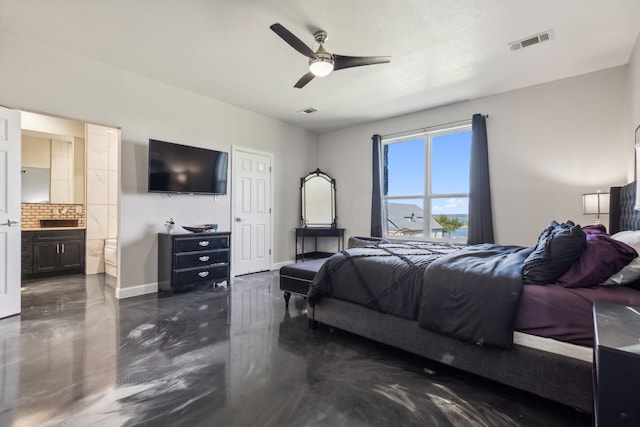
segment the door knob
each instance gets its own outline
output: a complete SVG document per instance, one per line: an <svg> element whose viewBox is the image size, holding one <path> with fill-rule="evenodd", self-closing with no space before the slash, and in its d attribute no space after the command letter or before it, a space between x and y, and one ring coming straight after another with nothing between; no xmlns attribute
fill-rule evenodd
<svg viewBox="0 0 640 427"><path fill-rule="evenodd" d="M237 217L235 219L236 222L240 222L243 220L241 218Z"/></svg>

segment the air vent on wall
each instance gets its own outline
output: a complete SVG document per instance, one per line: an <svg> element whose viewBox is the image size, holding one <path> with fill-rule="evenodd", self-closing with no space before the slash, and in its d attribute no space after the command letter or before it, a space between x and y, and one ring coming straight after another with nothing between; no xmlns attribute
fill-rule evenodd
<svg viewBox="0 0 640 427"><path fill-rule="evenodd" d="M532 36L526 38L515 42L509 43L509 48L513 51L551 40L553 37L553 33L552 29L547 31L543 32L536 35Z"/></svg>
<svg viewBox="0 0 640 427"><path fill-rule="evenodd" d="M298 111L299 113L306 114L311 114L317 112L318 110L312 107L309 107Z"/></svg>

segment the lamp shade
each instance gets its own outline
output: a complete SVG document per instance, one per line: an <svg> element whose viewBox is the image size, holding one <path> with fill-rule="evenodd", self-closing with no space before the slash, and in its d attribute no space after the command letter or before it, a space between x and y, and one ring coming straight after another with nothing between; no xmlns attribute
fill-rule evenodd
<svg viewBox="0 0 640 427"><path fill-rule="evenodd" d="M583 194L583 213L589 215L594 215L609 214L609 193L596 192L594 193L589 193Z"/></svg>

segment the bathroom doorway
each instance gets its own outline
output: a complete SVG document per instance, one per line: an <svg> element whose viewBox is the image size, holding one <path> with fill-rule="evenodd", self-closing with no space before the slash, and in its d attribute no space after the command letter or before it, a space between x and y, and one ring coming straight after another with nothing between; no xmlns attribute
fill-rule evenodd
<svg viewBox="0 0 640 427"><path fill-rule="evenodd" d="M119 228L120 158L121 133L119 128L21 110L22 122L22 182L21 219L23 239L22 279L43 277L50 271L57 276L66 272L68 264L53 261L44 268L38 258L44 258L48 250L40 237L51 231L57 236L75 232L76 242L81 235L82 245L80 249L67 243L67 248L73 248L78 254L74 262L81 260L81 268L69 269L73 273L83 272L87 275L104 274L107 287L117 288L119 281L119 247L118 232ZM51 258L64 251L66 243L62 241L54 247L49 241Z"/></svg>

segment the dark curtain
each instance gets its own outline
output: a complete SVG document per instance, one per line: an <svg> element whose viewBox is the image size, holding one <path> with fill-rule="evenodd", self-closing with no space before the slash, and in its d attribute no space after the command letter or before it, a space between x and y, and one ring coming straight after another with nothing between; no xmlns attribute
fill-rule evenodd
<svg viewBox="0 0 640 427"><path fill-rule="evenodd" d="M382 182L381 178L382 162L382 151L381 136L377 134L372 137L372 176L372 196L371 219L371 237L382 237L383 230L383 226L382 222L383 218L382 213Z"/></svg>
<svg viewBox="0 0 640 427"><path fill-rule="evenodd" d="M469 214L468 244L494 243L489 172L487 135L486 128L486 117L480 114L474 114L472 120L471 164L470 165L470 191Z"/></svg>

